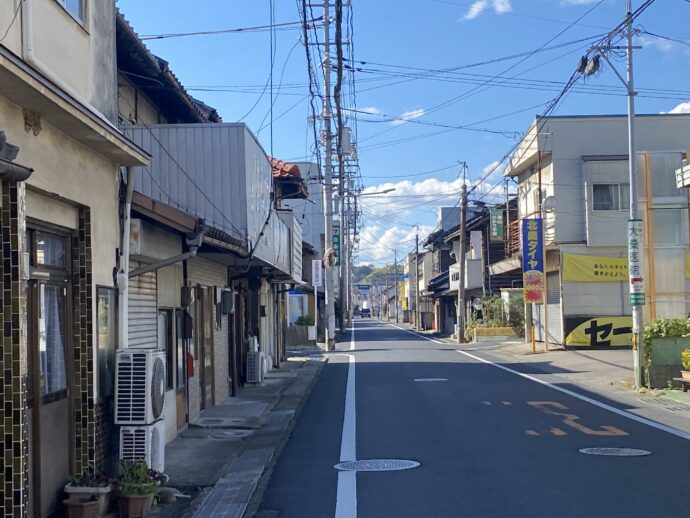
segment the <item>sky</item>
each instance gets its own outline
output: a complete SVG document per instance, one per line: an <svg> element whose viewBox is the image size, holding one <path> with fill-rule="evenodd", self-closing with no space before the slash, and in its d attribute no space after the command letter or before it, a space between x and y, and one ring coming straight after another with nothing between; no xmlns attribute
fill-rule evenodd
<svg viewBox="0 0 690 518"><path fill-rule="evenodd" d="M364 194L396 189L386 194L361 197L362 221L357 259L362 264L392 262L395 252L399 258L413 250L416 233L423 239L437 224L437 206L456 206L462 181L461 164L466 162L470 182L494 171L472 196L496 201L502 192L501 168L497 166L533 120L559 92L590 45L625 19L625 0L351 0L353 26L350 50L358 70L354 74L356 95L348 101L357 108L356 141ZM306 55L299 28L288 24L274 32L273 77L273 104L267 84L271 70L271 34L268 30L147 40L150 51L165 59L190 94L215 107L225 122L244 121L271 155L288 161L314 160ZM637 113L690 112L690 0L656 0L636 21L635 81ZM267 26L271 19L271 0L203 0L192 4L178 0L117 0L117 6L140 36ZM598 73L580 81L559 102L554 115L625 114L627 105L622 86L609 65L604 64ZM300 20L297 0L273 0L275 25ZM621 74L625 73L625 60L617 57L614 63ZM633 8L639 7L643 0L633 0Z"/></svg>

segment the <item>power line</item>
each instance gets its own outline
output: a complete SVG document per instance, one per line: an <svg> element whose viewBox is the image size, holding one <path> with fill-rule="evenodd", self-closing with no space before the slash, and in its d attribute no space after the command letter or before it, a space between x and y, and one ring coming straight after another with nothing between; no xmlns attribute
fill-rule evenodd
<svg viewBox="0 0 690 518"><path fill-rule="evenodd" d="M138 36L141 41L152 40L156 40L192 36L216 35L221 34L258 32L291 29L298 29L305 22L299 21L279 23L279 24L272 23L268 25L264 25L242 28L223 29L206 31L202 31L178 33L170 33L146 35ZM322 16L308 21L314 24L322 20Z"/></svg>

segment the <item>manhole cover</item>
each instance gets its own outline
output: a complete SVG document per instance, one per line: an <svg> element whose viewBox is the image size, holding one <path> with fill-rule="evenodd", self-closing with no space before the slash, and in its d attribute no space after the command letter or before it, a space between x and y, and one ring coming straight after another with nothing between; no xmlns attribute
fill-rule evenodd
<svg viewBox="0 0 690 518"><path fill-rule="evenodd" d="M228 431L219 432L211 434L211 438L216 439L225 439L242 438L246 438L254 432L251 430L230 430Z"/></svg>
<svg viewBox="0 0 690 518"><path fill-rule="evenodd" d="M632 456L644 456L651 455L651 452L646 450L629 448L605 447L597 447L593 448L584 448L579 450L582 454L605 456L619 456L623 457Z"/></svg>
<svg viewBox="0 0 690 518"><path fill-rule="evenodd" d="M369 460L348 461L339 463L334 466L335 469L341 471L362 471L366 472L387 471L393 471L410 469L418 467L421 463L411 460L389 459L371 459Z"/></svg>
<svg viewBox="0 0 690 518"><path fill-rule="evenodd" d="M449 380L446 378L418 378L413 380L416 382L444 382Z"/></svg>

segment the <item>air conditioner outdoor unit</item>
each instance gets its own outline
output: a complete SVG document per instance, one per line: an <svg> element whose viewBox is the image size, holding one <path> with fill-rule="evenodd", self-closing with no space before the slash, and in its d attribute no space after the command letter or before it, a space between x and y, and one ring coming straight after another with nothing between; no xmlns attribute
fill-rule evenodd
<svg viewBox="0 0 690 518"><path fill-rule="evenodd" d="M259 351L249 351L247 359L247 383L262 383L263 379L265 356Z"/></svg>
<svg viewBox="0 0 690 518"><path fill-rule="evenodd" d="M120 460L135 461L142 460L146 461L148 467L157 471L163 472L165 464L164 460L165 440L165 421L161 420L154 424L143 426L123 426L120 430Z"/></svg>
<svg viewBox="0 0 690 518"><path fill-rule="evenodd" d="M165 388L165 351L146 349L124 349L117 351L115 390L115 424L124 425L143 425L152 424L162 416L164 404Z"/></svg>

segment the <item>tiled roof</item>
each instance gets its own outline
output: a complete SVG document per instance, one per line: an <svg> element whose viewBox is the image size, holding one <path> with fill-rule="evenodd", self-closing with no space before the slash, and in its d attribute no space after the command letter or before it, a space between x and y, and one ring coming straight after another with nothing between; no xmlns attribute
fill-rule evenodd
<svg viewBox="0 0 690 518"><path fill-rule="evenodd" d="M301 174L298 164L288 163L275 158L271 158L272 172L274 178L298 179L301 180Z"/></svg>

